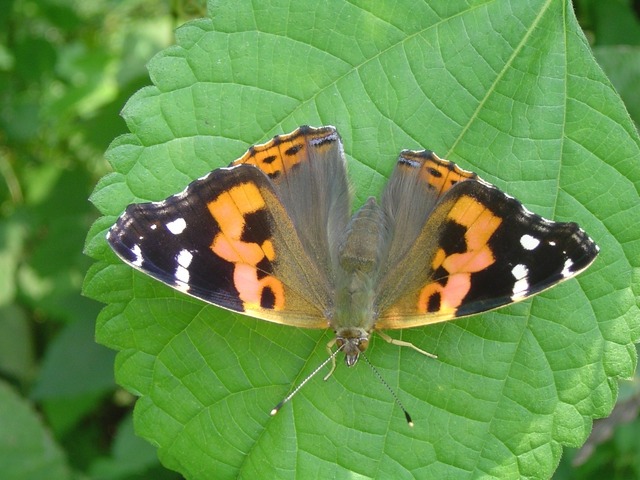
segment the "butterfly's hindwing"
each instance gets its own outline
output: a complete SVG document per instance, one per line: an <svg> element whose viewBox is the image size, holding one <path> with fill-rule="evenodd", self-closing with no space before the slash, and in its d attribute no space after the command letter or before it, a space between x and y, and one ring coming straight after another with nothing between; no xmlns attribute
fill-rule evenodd
<svg viewBox="0 0 640 480"><path fill-rule="evenodd" d="M382 197L381 206L387 220L387 228L390 233L390 242L387 258L383 260L386 265L385 270L392 268L404 257L419 235L425 223L432 212L438 200L451 188L456 184L469 179L478 178L475 173L466 171L458 167L454 163L442 160L430 151L419 151L403 150L400 155Z"/></svg>
<svg viewBox="0 0 640 480"><path fill-rule="evenodd" d="M260 169L271 179L274 190L295 225L298 236L309 255L313 257L326 282L331 284L335 265L337 261L336 249L332 248L349 221L351 213L350 198L345 159L341 139L335 127L324 127L316 128L302 126L290 134L277 136L267 144L251 147L244 156L232 163L232 165L249 164L254 165Z"/></svg>

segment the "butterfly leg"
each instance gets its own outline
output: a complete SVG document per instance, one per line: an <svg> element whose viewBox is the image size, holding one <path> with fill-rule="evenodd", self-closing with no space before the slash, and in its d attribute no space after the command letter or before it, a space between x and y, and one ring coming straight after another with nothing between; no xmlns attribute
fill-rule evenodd
<svg viewBox="0 0 640 480"><path fill-rule="evenodd" d="M333 338L332 340L327 343L326 347L327 351L331 357L332 363L332 365L329 373L324 377L324 381L328 380L335 370L336 366L336 362L335 355L333 355L332 347L334 346L336 342L336 338Z"/></svg>
<svg viewBox="0 0 640 480"><path fill-rule="evenodd" d="M404 347L409 347L426 356L434 359L438 358L437 355L427 352L419 348L412 343L393 338L381 331L376 331L377 334L386 341L391 344Z"/></svg>

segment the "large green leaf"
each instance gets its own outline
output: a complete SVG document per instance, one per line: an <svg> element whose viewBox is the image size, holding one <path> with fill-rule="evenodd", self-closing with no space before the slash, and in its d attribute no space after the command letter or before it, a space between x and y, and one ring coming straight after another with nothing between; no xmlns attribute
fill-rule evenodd
<svg viewBox="0 0 640 480"><path fill-rule="evenodd" d="M512 1L383 2L331 0L326 2L273 0L264 2L210 1L209 18L187 24L177 31L177 45L159 54L148 66L154 83L133 96L122 113L132 133L114 140L107 154L116 172L102 179L91 199L104 214L88 235L87 252L98 260L86 279L86 293L108 304L98 319L97 340L119 351L116 364L118 382L139 395L135 415L136 431L157 445L163 463L190 478L346 478L473 478L548 478L557 465L563 445L579 446L589 433L592 418L607 415L616 400L618 377L631 376L636 363L635 342L640 332L638 305L640 151L637 134L620 100L593 59L568 2L559 0ZM531 300L490 314L394 334L440 356L437 361L374 338L368 355L414 417L415 428L408 427L388 391L364 364L348 370L342 364L326 383L317 376L273 418L269 410L325 358L330 332L295 329L235 315L186 297L138 273L119 261L105 243L104 233L129 202L161 199L183 189L191 180L240 156L248 146L302 125L335 124L341 132L358 203L381 190L401 148L429 148L477 172L546 217L579 222L603 248L600 257L585 274Z"/></svg>

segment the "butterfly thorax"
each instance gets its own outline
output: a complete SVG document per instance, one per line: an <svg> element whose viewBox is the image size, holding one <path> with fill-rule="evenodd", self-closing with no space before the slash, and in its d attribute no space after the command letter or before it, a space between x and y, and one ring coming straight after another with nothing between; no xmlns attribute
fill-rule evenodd
<svg viewBox="0 0 640 480"><path fill-rule="evenodd" d="M354 214L347 227L338 246L338 261L336 281L335 311L331 322L336 332L336 342L345 354L345 361L348 366L354 365L357 361L359 353L364 352L368 346L369 336L377 318L375 286L377 281L379 268L385 242L386 229L382 211L374 198L370 198L362 208Z"/></svg>

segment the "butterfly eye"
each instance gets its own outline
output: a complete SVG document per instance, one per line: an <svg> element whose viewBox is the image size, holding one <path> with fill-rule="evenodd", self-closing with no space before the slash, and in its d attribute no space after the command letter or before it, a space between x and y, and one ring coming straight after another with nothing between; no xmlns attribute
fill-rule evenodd
<svg viewBox="0 0 640 480"><path fill-rule="evenodd" d="M337 337L335 342L338 348L342 348L344 346L345 342L344 338L338 337Z"/></svg>
<svg viewBox="0 0 640 480"><path fill-rule="evenodd" d="M368 338L360 338L358 342L358 350L361 352L363 352L367 350L369 343L369 342Z"/></svg>

